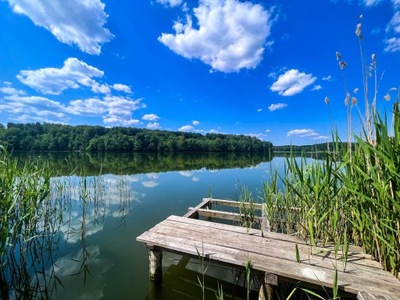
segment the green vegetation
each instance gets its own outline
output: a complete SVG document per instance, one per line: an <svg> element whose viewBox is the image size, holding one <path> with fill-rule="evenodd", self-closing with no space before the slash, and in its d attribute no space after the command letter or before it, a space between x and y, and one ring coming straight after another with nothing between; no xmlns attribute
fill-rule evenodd
<svg viewBox="0 0 400 300"><path fill-rule="evenodd" d="M142 173L191 170L198 170L204 168L212 170L231 168L246 168L251 166L255 166L265 161L269 161L273 158L267 154L233 153L127 153L68 153L51 152L36 154L22 152L16 153L12 155L22 161L34 159L42 163L50 162L54 170L57 170L57 176L74 174L82 176L94 176L100 173L106 174L111 173L117 175L135 174Z"/></svg>
<svg viewBox="0 0 400 300"><path fill-rule="evenodd" d="M61 203L55 200L50 200L48 196L51 190L49 166L40 167L32 161L22 165L8 154L3 147L0 147L0 256L0 293L2 299L9 299L12 294L18 298L30 299L36 297L43 290L41 297L51 298L51 292L54 287L55 281L50 282L46 279L54 275L54 269L49 270L45 275L46 262L52 264L52 253L59 237L55 233L57 228L61 223Z"/></svg>
<svg viewBox="0 0 400 300"><path fill-rule="evenodd" d="M100 152L124 152L128 153L137 152L231 152L272 153L272 143L262 141L254 137L243 135L221 134L209 133L205 135L198 133L190 133L143 129L124 127L105 128L100 126L74 126L42 123L23 124L8 123L7 128L0 128L0 144L7 144L9 149L20 151L77 151Z"/></svg>
<svg viewBox="0 0 400 300"><path fill-rule="evenodd" d="M333 149L338 147L344 150L347 149L347 143L338 141L334 142L321 143L310 145L289 145L277 146L273 146L274 153L286 154L290 154L292 153L297 155L306 156L308 153L310 157L314 157L321 158L317 156L318 154L322 155L328 153L329 149Z"/></svg>
<svg viewBox="0 0 400 300"><path fill-rule="evenodd" d="M400 105L400 88L391 88L384 97L388 102L393 92L395 99L390 116L384 115L376 110L378 83L375 54L372 59L369 65L363 55L360 30L360 23L356 32L359 39L363 66L363 76L365 111L363 117L357 105L356 91L351 94L347 89L347 82L344 83L346 96L345 95L346 112L348 116L348 136L347 143L343 143L335 132L333 135L333 143L328 144L324 159L310 162L305 158L298 159L293 157L288 158L284 176L279 176L276 172L270 183L264 183L263 200L267 203L269 216L276 229L283 215L291 221L287 228L296 230L298 234L308 239L312 245L334 243L336 255L341 247L342 258L346 263L349 244L361 245L365 252L371 255L382 264L383 268L398 278L400 269ZM351 114L352 107L358 109L362 130L359 134L354 134ZM374 85L373 100L369 100L368 83L370 73L373 74ZM347 65L342 59L341 54L337 53L340 69L344 72ZM283 183L284 188L281 192L278 188L279 180ZM329 106L329 98L324 100Z"/></svg>

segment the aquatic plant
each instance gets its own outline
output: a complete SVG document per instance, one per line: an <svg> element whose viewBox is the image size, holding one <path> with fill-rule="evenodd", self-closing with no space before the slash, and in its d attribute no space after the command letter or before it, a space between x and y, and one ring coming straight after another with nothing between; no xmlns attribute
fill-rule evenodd
<svg viewBox="0 0 400 300"><path fill-rule="evenodd" d="M279 222L279 209L283 209L288 218L293 216L289 207L297 207L299 212L296 221L299 225L296 232L310 241L311 245L324 245L329 242L334 244L336 257L341 249L345 272L349 243L362 246L365 252L371 255L381 263L383 268L398 277L400 269L400 110L399 106L400 96L400 88L391 88L383 97L387 101L394 97L391 115L377 111L376 107L378 96L379 78L377 68L377 57L373 53L369 65L365 59L362 43L361 19L356 28L356 34L360 47L362 66L362 77L365 107L363 115L358 107L358 101L355 95L357 88L351 94L347 87L346 71L347 63L339 52L336 53L340 69L343 74L345 91L345 102L347 118L348 141L346 150L340 147L341 141L336 131L332 131L333 149L327 148L327 154L323 160L308 161L304 158L298 159L292 156L288 158L284 175L279 178L283 185L282 191L278 190L277 173L272 177L271 183L264 183L263 194L264 200L268 207L271 224ZM357 110L362 129L360 133L355 133L353 129L352 107ZM372 73L373 85L372 102L369 97L369 73ZM325 102L329 105L330 99L325 97Z"/></svg>
<svg viewBox="0 0 400 300"><path fill-rule="evenodd" d="M34 160L21 164L8 153L3 146L0 146L0 270L0 290L2 299L17 298L29 299L34 298L50 298L59 281L54 272L53 252L57 250L59 236L54 233L62 223L61 202L48 198L51 188L50 180L51 175L49 166L37 164Z"/></svg>

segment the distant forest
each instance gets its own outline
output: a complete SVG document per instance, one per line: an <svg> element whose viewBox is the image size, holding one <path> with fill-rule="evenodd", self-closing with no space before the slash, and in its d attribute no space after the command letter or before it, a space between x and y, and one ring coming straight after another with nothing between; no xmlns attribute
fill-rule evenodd
<svg viewBox="0 0 400 300"><path fill-rule="evenodd" d="M347 149L349 143L345 142L327 142L325 143L321 143L310 145L304 145L298 146L294 145L274 146L273 147L274 153L286 153L284 154L293 153L314 153L321 152L325 153L329 151L338 150L343 150ZM352 147L354 147L354 144L352 144Z"/></svg>
<svg viewBox="0 0 400 300"><path fill-rule="evenodd" d="M263 153L272 154L273 144L269 142L262 141L254 137L243 135L221 134L209 133L205 134L143 129L128 127L119 127L107 128L100 126L91 126L85 125L75 126L44 123L36 123L24 124L8 123L6 127L0 124L0 144L4 144L9 150L20 151L69 151L108 152L112 153L122 152L126 153L135 152L221 152L252 153Z"/></svg>

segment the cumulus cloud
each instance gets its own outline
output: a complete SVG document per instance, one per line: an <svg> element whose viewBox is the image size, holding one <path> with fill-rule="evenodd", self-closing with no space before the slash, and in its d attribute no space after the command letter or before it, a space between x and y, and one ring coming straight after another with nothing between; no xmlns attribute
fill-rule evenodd
<svg viewBox="0 0 400 300"><path fill-rule="evenodd" d="M183 132L188 132L193 131L196 129L192 126L190 125L186 125L181 127L178 129L178 131Z"/></svg>
<svg viewBox="0 0 400 300"><path fill-rule="evenodd" d="M69 58L64 61L64 66L61 68L44 68L36 70L23 70L16 76L21 82L38 91L44 94L50 94L57 95L68 89L77 89L83 86L90 87L94 93L106 93L110 92L109 86L100 84L92 78L103 77L104 72L79 60L76 58Z"/></svg>
<svg viewBox="0 0 400 300"><path fill-rule="evenodd" d="M287 134L287 136L296 136L305 137L318 136L318 134L314 131L316 130L310 129L296 129L289 131Z"/></svg>
<svg viewBox="0 0 400 300"><path fill-rule="evenodd" d="M45 28L49 31L61 42L70 45L74 44L78 46L80 50L89 54L101 54L101 44L110 41L113 37L112 33L104 26L108 17L104 10L106 6L99 0L88 0L84 1L78 0L70 0L66 1L62 0L38 0L34 1L30 0L8 0L8 2L14 12L20 14L25 15L31 19L35 25Z"/></svg>
<svg viewBox="0 0 400 300"><path fill-rule="evenodd" d="M268 108L271 112L277 110L286 108L288 105L284 103L275 103L277 104L272 104L268 106Z"/></svg>
<svg viewBox="0 0 400 300"><path fill-rule="evenodd" d="M287 71L283 74L279 76L277 80L273 83L270 89L271 91L278 92L279 95L286 96L292 96L296 94L300 93L307 87L315 82L317 78L310 74L303 73L296 69L292 69Z"/></svg>
<svg viewBox="0 0 400 300"><path fill-rule="evenodd" d="M72 100L65 104L45 97L37 96L27 96L25 92L16 89L9 85L7 86L0 88L0 92L4 94L0 99L0 112L4 111L10 113L10 119L22 122L44 122L65 124L70 120L72 116L100 117L105 125L116 125L129 126L141 124L141 122L133 118L133 112L147 106L141 102L141 99L132 99L129 97L107 95L102 98L91 98Z"/></svg>
<svg viewBox="0 0 400 300"><path fill-rule="evenodd" d="M62 123L67 121L68 119L64 113L65 111L65 106L58 102L44 97L36 96L27 96L24 92L17 90L10 86L6 88L1 88L0 91L5 94L0 100L0 112L4 111L10 113L13 120L19 120L21 121L26 120L35 121L39 121L40 117L44 121L49 121L49 118L43 118L43 114L39 115L45 111L52 111L54 116L58 116L57 122Z"/></svg>
<svg viewBox="0 0 400 300"><path fill-rule="evenodd" d="M191 15L187 15L186 22L176 21L174 25L175 34L163 33L158 39L162 43L176 53L188 59L198 59L206 64L211 66L213 70L224 72L233 72L238 71L244 68L247 69L255 68L261 61L267 37L270 35L271 22L271 12L264 9L261 5L248 2L240 2L236 0L228 0L224 1L212 0L201 0L199 6L193 10L197 22L193 22ZM193 23L198 24L198 29L193 24Z"/></svg>
<svg viewBox="0 0 400 300"><path fill-rule="evenodd" d="M173 7L181 5L183 1L181 0L157 0L157 2L161 4L166 6Z"/></svg>
<svg viewBox="0 0 400 300"><path fill-rule="evenodd" d="M195 126L196 126L200 124L200 122L196 120L195 120L191 123Z"/></svg>
<svg viewBox="0 0 400 300"><path fill-rule="evenodd" d="M142 118L142 120L149 121L155 121L159 119L159 116L158 116L154 114L145 114Z"/></svg>
<svg viewBox="0 0 400 300"><path fill-rule="evenodd" d="M114 90L121 91L127 93L132 93L131 88L129 86L122 84L113 84L113 86L112 86Z"/></svg>
<svg viewBox="0 0 400 300"><path fill-rule="evenodd" d="M312 89L312 91L314 91L322 89L322 86L320 85L314 85Z"/></svg>
<svg viewBox="0 0 400 300"><path fill-rule="evenodd" d="M160 124L157 122L151 122L153 123L148 123L146 126L147 129L153 129L151 130L159 129L161 128Z"/></svg>

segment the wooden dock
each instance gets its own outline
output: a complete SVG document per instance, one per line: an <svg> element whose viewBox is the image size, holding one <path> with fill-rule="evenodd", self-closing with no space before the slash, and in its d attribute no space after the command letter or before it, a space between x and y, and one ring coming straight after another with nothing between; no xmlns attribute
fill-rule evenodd
<svg viewBox="0 0 400 300"><path fill-rule="evenodd" d="M177 253L181 255L197 257L201 253L206 259L216 263L228 264L233 267L242 268L250 260L252 272L264 275L264 283L261 287L260 294L266 294L265 298L272 299L273 295L271 291L273 287L284 281L299 281L315 289L325 288L332 289L334 280L336 267L339 291L343 295L351 295L360 300L371 300L376 299L393 300L400 299L400 281L388 272L381 270L380 264L364 253L357 247L350 247L347 257L346 267L340 253L335 257L333 247L311 247L306 241L294 236L268 231L268 221L265 215L257 217L263 229L248 229L243 227L196 219L200 215L208 217L236 220L240 219L240 214L232 212L224 212L211 209L212 204L238 206L238 202L206 198L184 216L171 216L137 237L137 241L144 243L149 250L150 266L150 278L154 280L162 279L161 268L162 251ZM295 255L298 248L299 258Z"/></svg>

